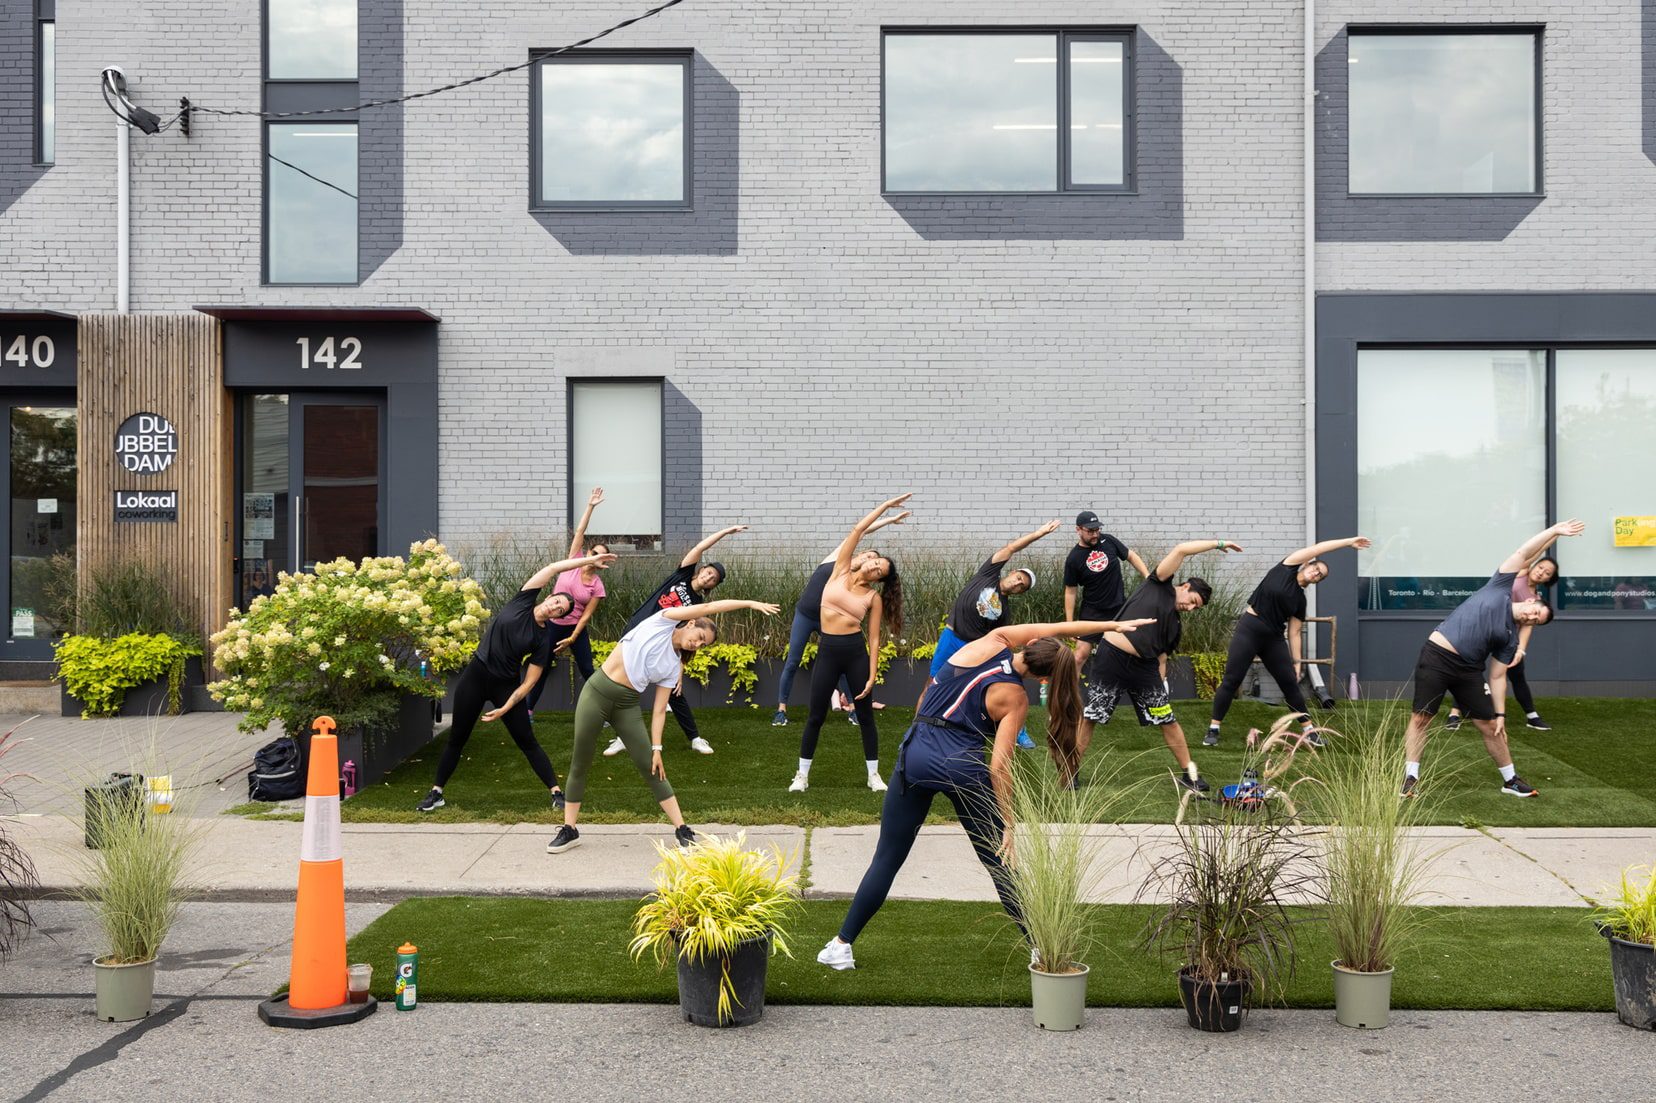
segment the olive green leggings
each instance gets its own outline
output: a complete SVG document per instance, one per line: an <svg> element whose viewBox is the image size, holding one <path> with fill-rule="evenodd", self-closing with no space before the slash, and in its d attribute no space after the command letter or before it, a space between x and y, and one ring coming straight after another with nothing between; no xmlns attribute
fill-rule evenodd
<svg viewBox="0 0 1656 1103"><path fill-rule="evenodd" d="M673 797L673 789L666 779L653 776L651 772L652 750L640 709L640 695L629 686L619 685L599 669L584 685L575 709L573 757L565 783L565 797L572 802L583 801L588 770L594 759L604 723L609 722L623 743L634 764L659 802Z"/></svg>

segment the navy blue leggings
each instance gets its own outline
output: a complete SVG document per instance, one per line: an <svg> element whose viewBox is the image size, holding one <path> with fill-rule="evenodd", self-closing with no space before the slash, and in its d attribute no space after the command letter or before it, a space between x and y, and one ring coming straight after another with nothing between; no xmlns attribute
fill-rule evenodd
<svg viewBox="0 0 1656 1103"><path fill-rule="evenodd" d="M589 631L583 630L567 650L568 655L581 675L583 683L593 677L594 664ZM526 697L526 704L531 711L535 708L556 666L557 654L553 653L552 658L536 685ZM551 645L555 645L568 638L576 625L561 625L554 622L549 625Z"/></svg>
<svg viewBox="0 0 1656 1103"><path fill-rule="evenodd" d="M811 635L820 631L820 623L807 617L796 609L791 628L789 646L779 683L778 709L784 708L788 703L795 678L800 668L804 650ZM839 687L845 691L848 698L853 696L848 679L843 677Z"/></svg>

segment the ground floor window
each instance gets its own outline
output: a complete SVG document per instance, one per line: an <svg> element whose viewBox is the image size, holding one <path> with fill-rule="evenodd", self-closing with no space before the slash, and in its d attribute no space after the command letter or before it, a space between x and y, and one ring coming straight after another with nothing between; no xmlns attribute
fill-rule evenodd
<svg viewBox="0 0 1656 1103"><path fill-rule="evenodd" d="M591 487L604 487L605 503L592 522L590 537L639 550L658 550L662 547L664 489L662 380L652 378L619 380L571 380L569 394L569 523L572 527Z"/></svg>
<svg viewBox="0 0 1656 1103"><path fill-rule="evenodd" d="M59 598L54 592L52 557L62 554L73 557L76 545L77 496L77 413L75 407L13 404L9 408L9 539L8 576L9 639L51 641L73 629L56 609Z"/></svg>

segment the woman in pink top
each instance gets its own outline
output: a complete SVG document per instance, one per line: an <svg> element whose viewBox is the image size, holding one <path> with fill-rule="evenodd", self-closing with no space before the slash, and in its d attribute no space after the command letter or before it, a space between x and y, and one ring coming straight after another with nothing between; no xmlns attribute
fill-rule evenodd
<svg viewBox="0 0 1656 1103"><path fill-rule="evenodd" d="M1534 698L1526 677L1524 662L1534 625L1520 625L1517 651L1514 661L1507 669L1507 683L1511 693L1525 711L1527 728L1548 732L1552 727L1545 722L1536 709ZM1519 572L1513 583L1512 592L1514 602L1545 600L1544 589L1557 579L1558 569L1556 561L1543 553L1523 571ZM1458 729L1462 719L1459 709L1452 709L1446 725L1450 730ZM1504 701L1497 708L1504 708Z"/></svg>
<svg viewBox="0 0 1656 1103"><path fill-rule="evenodd" d="M594 664L588 625L598 605L607 595L600 574L607 566L600 568L592 567L568 570L558 575L552 593L567 595L571 602L570 612L552 619L549 626L553 658L565 654L571 655L584 683L593 676ZM597 506L603 502L603 491L601 487L591 490L587 505L573 534L570 547L578 549L584 545L587 527ZM532 711L554 668L550 662L540 681L528 697L529 707ZM593 544L593 554L608 553L607 544Z"/></svg>

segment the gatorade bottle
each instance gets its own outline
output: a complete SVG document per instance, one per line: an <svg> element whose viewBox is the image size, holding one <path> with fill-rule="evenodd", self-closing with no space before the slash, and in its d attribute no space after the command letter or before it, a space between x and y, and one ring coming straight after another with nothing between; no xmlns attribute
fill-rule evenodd
<svg viewBox="0 0 1656 1103"><path fill-rule="evenodd" d="M1047 707L1048 699L1048 679L1041 679L1039 685L1039 692L1040 704L1042 708Z"/></svg>
<svg viewBox="0 0 1656 1103"><path fill-rule="evenodd" d="M417 1002L417 974L418 954L417 947L410 943L404 943L397 951L397 970L394 990L395 998L395 1006L398 1011L406 1011L415 1009Z"/></svg>

